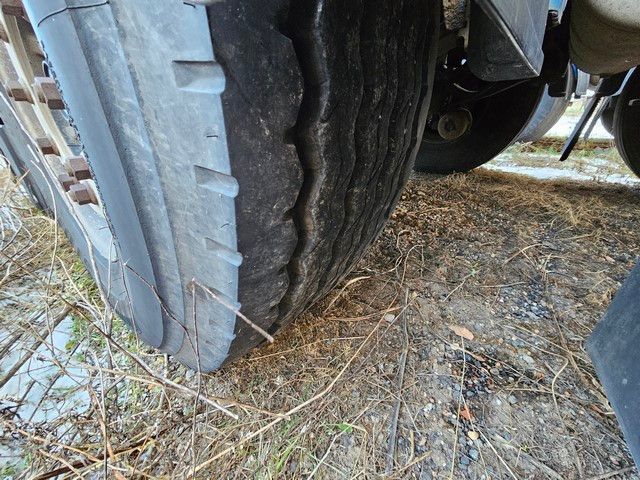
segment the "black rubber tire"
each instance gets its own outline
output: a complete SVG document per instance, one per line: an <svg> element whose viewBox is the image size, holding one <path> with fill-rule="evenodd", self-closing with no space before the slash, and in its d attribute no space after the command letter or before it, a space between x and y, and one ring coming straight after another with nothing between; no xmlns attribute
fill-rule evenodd
<svg viewBox="0 0 640 480"><path fill-rule="evenodd" d="M617 98L613 121L613 135L615 139L616 146L623 160L636 176L640 177L640 105L636 104L632 106L628 105L630 101L640 99L640 69L636 69L629 78L623 90Z"/></svg>
<svg viewBox="0 0 640 480"><path fill-rule="evenodd" d="M237 202L238 248L244 257L239 280L239 299L245 314L272 334L323 295L350 269L381 229L410 172L410 154L415 143L416 116L426 56L426 39L429 14L426 2L417 0L389 1L293 1L273 0L266 2L225 1L208 8L215 53L227 76L227 86L222 96L232 170L241 187ZM262 340L261 336L244 323L238 323L230 356L237 357Z"/></svg>
<svg viewBox="0 0 640 480"><path fill-rule="evenodd" d="M613 128L615 110L617 102L617 96L613 97L609 97L606 101L607 103L601 114L600 119L602 124L605 129L609 134L614 135L614 126Z"/></svg>
<svg viewBox="0 0 640 480"><path fill-rule="evenodd" d="M445 174L470 171L489 161L513 143L520 133L525 128L535 111L544 91L544 84L537 80L532 80L518 85L501 93L479 101L472 125L467 133L453 141L434 141L425 135L415 163L415 169L424 173Z"/></svg>
<svg viewBox="0 0 640 480"><path fill-rule="evenodd" d="M532 142L540 139L555 125L565 112L570 103L570 98L560 97L552 97L548 95L548 87L545 87L545 92L533 116L525 128L518 137L516 141L521 142Z"/></svg>
<svg viewBox="0 0 640 480"><path fill-rule="evenodd" d="M438 26L432 19L436 2L419 0L375 1L304 0L226 1L203 6L169 0L113 0L83 8L53 9L49 0L32 0L27 7L78 131L101 196L119 256L110 263L121 263L127 296L118 303L130 307L130 321L143 340L192 367L209 372L265 340L264 335L235 316L235 308L271 335L328 292L350 269L381 230L411 172L417 146L428 45ZM208 20L209 45L202 42L202 21ZM147 35L156 28L162 35Z"/></svg>

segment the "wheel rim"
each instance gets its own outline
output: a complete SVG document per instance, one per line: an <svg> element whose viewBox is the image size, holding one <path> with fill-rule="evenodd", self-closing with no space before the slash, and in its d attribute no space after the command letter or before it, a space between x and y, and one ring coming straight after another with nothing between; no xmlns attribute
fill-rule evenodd
<svg viewBox="0 0 640 480"><path fill-rule="evenodd" d="M110 235L99 194L88 165L82 154L82 148L68 116L64 103L53 78L47 76L50 72L45 55L25 14L17 16L0 11L3 33L4 58L0 66L8 97L13 93L9 85L19 86L18 96L2 99L10 103L15 116L23 129L32 140L34 154L40 158L39 167L49 182L49 188L58 189L89 237L107 241Z"/></svg>

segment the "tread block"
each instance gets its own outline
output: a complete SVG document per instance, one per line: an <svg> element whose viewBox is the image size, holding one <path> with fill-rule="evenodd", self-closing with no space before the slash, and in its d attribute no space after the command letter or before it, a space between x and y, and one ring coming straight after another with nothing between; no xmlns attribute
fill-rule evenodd
<svg viewBox="0 0 640 480"><path fill-rule="evenodd" d="M211 299L215 302L222 306L224 309L228 309L236 311L240 311L242 307L241 303L234 300L227 295L215 288L211 287L207 285L197 285L196 288L197 294L203 298L207 299Z"/></svg>
<svg viewBox="0 0 640 480"><path fill-rule="evenodd" d="M205 238L205 244L207 249L223 260L237 267L238 267L242 264L243 258L242 254L214 240L210 238Z"/></svg>
<svg viewBox="0 0 640 480"><path fill-rule="evenodd" d="M228 197L235 198L239 192L239 185L237 180L233 176L204 167L195 165L194 168L196 183L201 187Z"/></svg>
<svg viewBox="0 0 640 480"><path fill-rule="evenodd" d="M213 61L174 60L173 65L174 74L177 87L183 90L198 93L203 93L215 95L219 95L225 90L225 79L223 71L220 65Z"/></svg>

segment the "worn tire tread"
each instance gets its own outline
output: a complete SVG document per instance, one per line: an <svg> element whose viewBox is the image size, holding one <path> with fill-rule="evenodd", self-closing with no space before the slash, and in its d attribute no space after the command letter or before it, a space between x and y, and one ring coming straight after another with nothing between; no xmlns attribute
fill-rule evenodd
<svg viewBox="0 0 640 480"><path fill-rule="evenodd" d="M352 2L309 0L296 2L270 1L257 7L228 1L208 7L215 54L227 74L227 87L222 95L232 169L241 186L237 201L238 244L245 260L240 270L239 298L244 314L273 334L321 297L345 275L381 230L412 168L410 155L415 144L417 115L423 81L428 20L427 2L417 0ZM263 339L239 324L230 357L236 358ZM270 199L253 193L258 184L275 185ZM251 168L268 149L271 170ZM277 53L263 51L262 45L275 42L281 47ZM246 67L257 62L265 68L247 72ZM265 265L266 256L256 253L261 250L274 252ZM238 52L238 39L248 43L245 50ZM280 104L262 92L279 94ZM281 206L274 212L266 207L272 205Z"/></svg>

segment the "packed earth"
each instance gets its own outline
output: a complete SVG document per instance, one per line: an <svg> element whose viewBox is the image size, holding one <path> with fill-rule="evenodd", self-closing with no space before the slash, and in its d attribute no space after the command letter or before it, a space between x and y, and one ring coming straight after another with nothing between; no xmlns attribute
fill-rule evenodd
<svg viewBox="0 0 640 480"><path fill-rule="evenodd" d="M548 146L515 146L485 169L447 177L414 175L384 232L351 274L326 298L279 335L274 343L257 349L250 356L209 375L197 375L143 345L101 302L100 294L54 221L31 205L17 181L3 169L0 190L1 249L0 264L0 478L356 478L475 479L640 479L585 349L585 341L640 254L640 189L608 145L595 147L562 167L601 180L584 166L606 164L611 181L538 179L500 171L500 165L554 161Z"/></svg>

